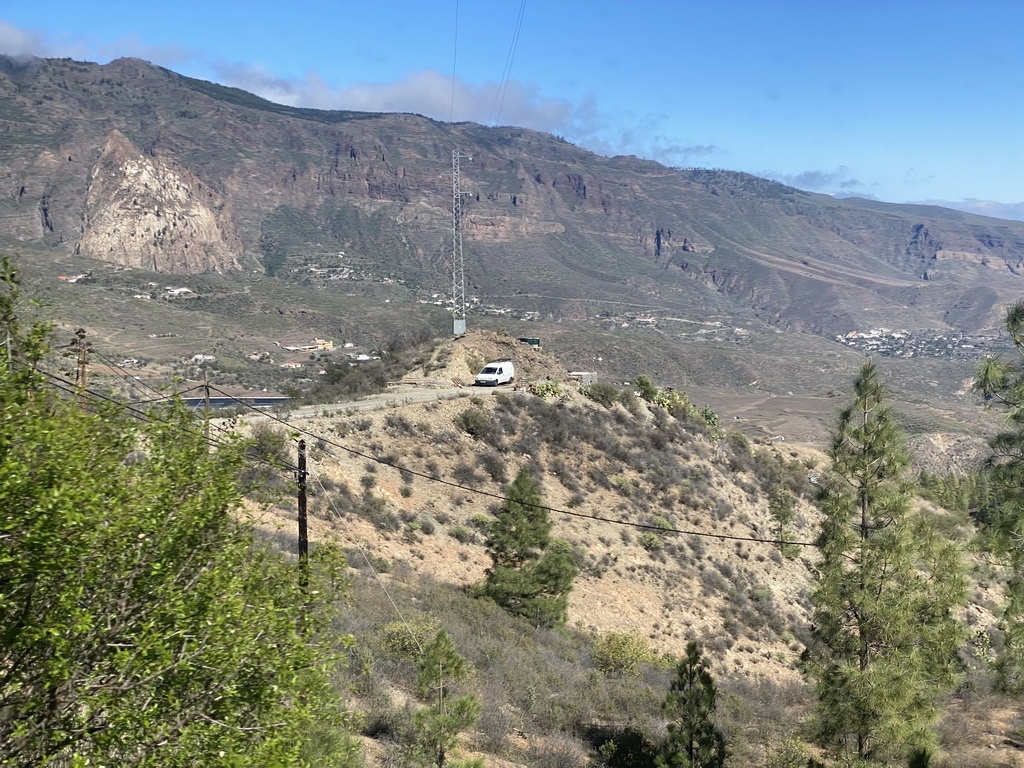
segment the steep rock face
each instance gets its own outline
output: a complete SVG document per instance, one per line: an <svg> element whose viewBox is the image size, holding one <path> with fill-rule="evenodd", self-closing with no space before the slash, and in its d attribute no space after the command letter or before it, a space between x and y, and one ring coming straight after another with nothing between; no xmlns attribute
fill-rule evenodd
<svg viewBox="0 0 1024 768"><path fill-rule="evenodd" d="M114 130L109 135L98 161L93 168L86 196L82 233L77 247L80 254L124 265L171 273L190 273L238 270L242 244L234 230L223 200L186 169L158 158L146 157L120 131Z"/></svg>

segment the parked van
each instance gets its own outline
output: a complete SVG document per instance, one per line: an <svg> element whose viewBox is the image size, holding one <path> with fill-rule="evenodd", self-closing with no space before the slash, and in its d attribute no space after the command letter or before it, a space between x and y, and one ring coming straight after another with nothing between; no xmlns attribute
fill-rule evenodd
<svg viewBox="0 0 1024 768"><path fill-rule="evenodd" d="M515 374L513 362L509 360L490 361L478 374L475 379L475 385L486 386L496 386L507 383L512 382Z"/></svg>

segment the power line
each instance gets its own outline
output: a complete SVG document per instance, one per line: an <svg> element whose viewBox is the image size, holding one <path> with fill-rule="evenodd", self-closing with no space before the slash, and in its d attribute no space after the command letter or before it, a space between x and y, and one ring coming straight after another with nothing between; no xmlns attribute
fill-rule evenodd
<svg viewBox="0 0 1024 768"><path fill-rule="evenodd" d="M507 55L498 90L495 95L495 102L488 117L488 123L491 123L491 117L494 117L493 125L498 123L506 94L514 59L518 44L525 12L526 0L521 0L519 11L509 51Z"/></svg>
<svg viewBox="0 0 1024 768"><path fill-rule="evenodd" d="M423 649L415 633L405 618L383 580L364 549L358 541L353 544L359 552L377 583L388 599L399 619L408 630L413 641L422 654ZM309 472L313 479L317 484L337 518L341 518L342 514L317 473Z"/></svg>
<svg viewBox="0 0 1024 768"><path fill-rule="evenodd" d="M204 387L204 385L197 385L193 387L168 394L157 389L136 378L125 369L99 352L94 352L110 367L121 371L120 377L130 386L138 385L156 393L158 397L146 400L134 401L133 405L147 404L159 402L169 402L176 398ZM225 434L230 434L230 430L218 425L214 425L217 430ZM119 375L115 370L114 375Z"/></svg>
<svg viewBox="0 0 1024 768"><path fill-rule="evenodd" d="M102 401L119 407L137 420L150 424L158 424L174 428L175 423L153 417L152 411L144 411L111 397L91 389L80 390L73 382L45 371L35 366L31 366L32 370L52 380L46 383L53 388L73 396L83 393L95 401ZM282 462L274 462L267 459L255 456L248 456L248 460L264 464L276 470L287 470L296 471L298 467ZM184 430L188 434L201 437L210 447L221 448L228 447L223 441L207 437L199 430Z"/></svg>
<svg viewBox="0 0 1024 768"><path fill-rule="evenodd" d="M481 489L468 486L399 465L339 443L258 408L242 400L237 400L240 404L264 417L281 424L298 433L306 435L357 457L397 470L403 474L407 474L480 496L505 502L505 496ZM636 529L668 534L686 535L728 541L809 547L818 546L812 542L807 542L721 534L632 522L526 502L520 502L527 506L553 513L596 522L602 522ZM71 395L82 393L122 408L139 420L173 426L170 422L153 419L150 414L95 391L79 388L72 382L37 368L32 368L39 373L53 380L53 386ZM276 469L285 469L298 472L298 467L282 463L276 463L253 457L257 461L264 463ZM215 439L203 436L204 441L214 447L225 447ZM218 388L210 386L210 390L229 398L234 398Z"/></svg>
<svg viewBox="0 0 1024 768"><path fill-rule="evenodd" d="M459 0L455 0L455 7L454 35L453 50L452 81L449 123L454 122L454 107L456 87L457 58L458 48L459 3Z"/></svg>
<svg viewBox="0 0 1024 768"><path fill-rule="evenodd" d="M198 385L182 390L170 393L159 390L136 377L123 367L96 350L92 350L93 354L101 358L108 367L115 370L113 374L123 379L128 385L146 389L156 394L156 397L150 399L134 401L130 404L137 405L157 402L168 401L175 397L179 397L199 389L204 385Z"/></svg>
<svg viewBox="0 0 1024 768"><path fill-rule="evenodd" d="M656 525L617 520L601 516L546 506L521 502L526 506L572 517L598 522L602 522L656 532L696 536L721 540L781 545L793 545L807 547L817 547L816 543L710 533L686 529L668 528ZM371 461L423 479L482 496L503 501L505 496L484 490L467 486L404 467L331 440L257 408L247 403L243 403L248 408L297 432L314 438L357 457ZM224 394L221 390L211 387L215 391Z"/></svg>

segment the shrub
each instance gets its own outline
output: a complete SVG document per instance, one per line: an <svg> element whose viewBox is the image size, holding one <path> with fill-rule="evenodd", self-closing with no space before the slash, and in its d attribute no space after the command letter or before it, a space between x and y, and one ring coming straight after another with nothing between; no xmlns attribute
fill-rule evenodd
<svg viewBox="0 0 1024 768"><path fill-rule="evenodd" d="M620 392L619 400L623 407L632 414L636 415L640 410L640 400L632 390L627 389Z"/></svg>
<svg viewBox="0 0 1024 768"><path fill-rule="evenodd" d="M508 482L505 459L495 452L490 451L481 454L479 458L479 464L490 476L494 482L504 485Z"/></svg>
<svg viewBox="0 0 1024 768"><path fill-rule="evenodd" d="M564 396L564 392L558 383L550 380L546 380L532 383L529 388L530 393L543 399L549 397L553 397L560 398Z"/></svg>
<svg viewBox="0 0 1024 768"><path fill-rule="evenodd" d="M636 394L640 397L649 402L653 402L658 395L659 391L652 381L649 376L641 374L636 377L633 382L633 386Z"/></svg>
<svg viewBox="0 0 1024 768"><path fill-rule="evenodd" d="M650 523L661 531L669 531L673 528L671 522L666 518L662 516L655 516Z"/></svg>
<svg viewBox="0 0 1024 768"><path fill-rule="evenodd" d="M474 438L479 439L486 437L493 431L493 422L489 415L476 408L468 408L457 415L454 421L455 425Z"/></svg>
<svg viewBox="0 0 1024 768"><path fill-rule="evenodd" d="M656 533L649 531L645 531L638 536L638 542L646 551L655 551L660 549L663 544L662 538Z"/></svg>
<svg viewBox="0 0 1024 768"><path fill-rule="evenodd" d="M438 622L433 617L417 617L406 621L396 621L386 624L378 630L378 641L383 652L390 657L399 660L413 661L419 658L423 648L437 632L439 628Z"/></svg>
<svg viewBox="0 0 1024 768"><path fill-rule="evenodd" d="M668 389L670 390L659 390L653 400L654 404L662 408L674 417L678 419L683 419L688 417L691 413L692 407L685 393L679 391Z"/></svg>
<svg viewBox="0 0 1024 768"><path fill-rule="evenodd" d="M609 408L621 399L621 394L619 389L613 385L603 382L594 382L594 383L580 390L584 395L607 408Z"/></svg>
<svg viewBox="0 0 1024 768"><path fill-rule="evenodd" d="M398 414L388 414L384 420L385 426L390 430L400 435L413 436L417 435L417 427L407 418Z"/></svg>
<svg viewBox="0 0 1024 768"><path fill-rule="evenodd" d="M628 497L632 496L636 490L636 484L630 479L619 475L615 475L610 478L611 483L621 495Z"/></svg>
<svg viewBox="0 0 1024 768"><path fill-rule="evenodd" d="M636 632L624 633L610 631L597 637L594 642L592 651L594 666L605 675L617 675L633 677L639 677L641 672L641 664L653 663L657 657L647 640Z"/></svg>
<svg viewBox="0 0 1024 768"><path fill-rule="evenodd" d="M467 486L474 486L480 483L482 479L471 465L461 461L452 471L452 476L460 485Z"/></svg>
<svg viewBox="0 0 1024 768"><path fill-rule="evenodd" d="M385 531L397 531L400 527L400 522L396 515L389 511L385 499L374 495L368 491L356 502L353 512L357 515L367 519L379 529Z"/></svg>

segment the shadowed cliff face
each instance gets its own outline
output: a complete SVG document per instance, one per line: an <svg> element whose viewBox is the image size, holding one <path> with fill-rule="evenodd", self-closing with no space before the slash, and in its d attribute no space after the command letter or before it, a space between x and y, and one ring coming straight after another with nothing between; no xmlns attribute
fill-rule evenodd
<svg viewBox="0 0 1024 768"><path fill-rule="evenodd" d="M287 278L342 252L370 273L399 277L419 289L444 292L451 284L444 267L451 250L452 149L466 154L461 175L467 278L472 294L559 321L630 312L666 317L728 319L739 325L832 334L873 327L977 329L996 326L1003 306L1024 293L1024 225L937 208L830 199L736 172L668 168L632 157L602 158L554 137L524 129L435 122L415 115L317 111L276 105L238 90L186 78L137 60L121 59L104 66L64 60L38 60L18 65L0 56L0 233L120 264L174 273L260 269Z"/></svg>
<svg viewBox="0 0 1024 768"><path fill-rule="evenodd" d="M77 246L80 254L124 265L171 273L189 273L235 270L243 248L222 200L187 170L157 158L146 158L120 131L114 130L110 134L92 171L85 199L82 234Z"/></svg>

